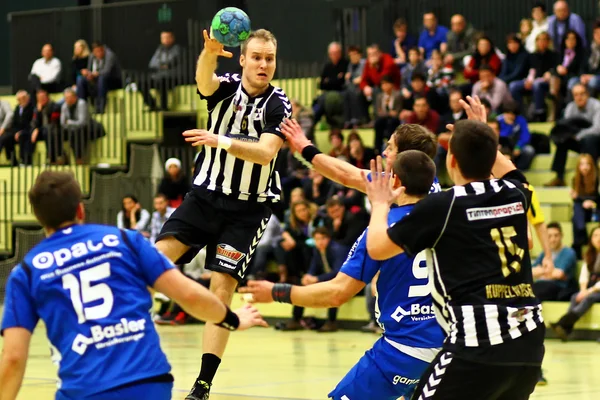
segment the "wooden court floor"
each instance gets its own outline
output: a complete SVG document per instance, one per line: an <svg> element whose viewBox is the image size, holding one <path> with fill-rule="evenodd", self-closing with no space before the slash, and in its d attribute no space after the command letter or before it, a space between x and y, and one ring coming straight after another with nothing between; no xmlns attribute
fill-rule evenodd
<svg viewBox="0 0 600 400"><path fill-rule="evenodd" d="M213 386L211 400L277 399L284 400L289 399L308 400L327 399L327 394L377 337L373 335L352 331L343 331L335 333L297 332L280 332L270 328L257 328L250 331L232 334L229 347ZM549 382L547 386L537 388L531 399L562 399L595 400L600 398L600 345L596 342L584 342L562 343L555 340L548 340L544 369ZM180 327L159 327L163 347L172 365L175 378L175 389L173 399L183 399L190 385L197 375L201 357L202 325L193 325ZM24 385L19 398L25 400L49 400L54 398L56 367L49 361L49 353L43 325L39 325L33 339Z"/></svg>

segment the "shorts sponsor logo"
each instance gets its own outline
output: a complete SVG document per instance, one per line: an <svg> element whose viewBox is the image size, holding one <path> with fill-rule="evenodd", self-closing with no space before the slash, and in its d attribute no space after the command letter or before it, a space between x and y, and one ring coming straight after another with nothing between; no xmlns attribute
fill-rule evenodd
<svg viewBox="0 0 600 400"><path fill-rule="evenodd" d="M218 265L222 267L234 270L236 269L236 267L230 264L224 263L224 262L219 260Z"/></svg>
<svg viewBox="0 0 600 400"><path fill-rule="evenodd" d="M216 259L221 260L236 266L239 262L245 255L245 254L230 246L226 244L218 244L216 252ZM223 263L219 262L219 265L224 266ZM229 266L225 266L229 268Z"/></svg>
<svg viewBox="0 0 600 400"><path fill-rule="evenodd" d="M469 221L500 218L507 217L519 214L524 214L525 212L523 204L519 202L493 207L477 208L471 208L466 210L467 216Z"/></svg>
<svg viewBox="0 0 600 400"><path fill-rule="evenodd" d="M397 375L393 377L393 384L395 385L399 384L408 385L414 385L419 383L420 379L412 379Z"/></svg>

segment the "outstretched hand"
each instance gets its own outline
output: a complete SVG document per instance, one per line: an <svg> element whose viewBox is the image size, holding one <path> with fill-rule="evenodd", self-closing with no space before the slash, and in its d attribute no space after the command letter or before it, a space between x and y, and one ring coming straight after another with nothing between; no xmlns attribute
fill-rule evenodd
<svg viewBox="0 0 600 400"><path fill-rule="evenodd" d="M465 111L469 120L477 121L487 123L487 113L485 107L478 96L470 97L472 96L466 96L467 101L459 100L459 102ZM454 124L449 124L445 126L451 133L454 128Z"/></svg>
<svg viewBox="0 0 600 400"><path fill-rule="evenodd" d="M257 309L253 305L247 304L234 311L237 315L240 321L239 326L237 330L242 331L250 328L255 326L268 327L267 323L262 317Z"/></svg>
<svg viewBox="0 0 600 400"><path fill-rule="evenodd" d="M241 287L237 290L241 293L253 295L246 300L252 303L270 303L274 301L272 296L272 292L274 283L264 280L257 281L249 280L246 287Z"/></svg>
<svg viewBox="0 0 600 400"><path fill-rule="evenodd" d="M204 48L208 53L213 54L217 56L222 56L227 58L231 58L234 56L231 52L224 50L224 45L219 42L215 39L210 37L208 31L205 29L203 32L205 43Z"/></svg>
<svg viewBox="0 0 600 400"><path fill-rule="evenodd" d="M291 149L295 152L301 153L304 148L308 146L312 145L312 142L306 137L302 128L296 120L292 119L285 119L280 125L281 132L285 135L286 139L287 139Z"/></svg>
<svg viewBox="0 0 600 400"><path fill-rule="evenodd" d="M370 181L365 171L361 171L362 176L365 183L367 195L373 205L378 204L385 204L388 206L394 203L401 194L405 191L405 187L402 186L396 189L392 189L390 182L390 180L393 174L391 170L393 162L386 163L385 173L383 170L383 165L381 156L377 156L377 160L371 160L370 164L371 168L371 178Z"/></svg>

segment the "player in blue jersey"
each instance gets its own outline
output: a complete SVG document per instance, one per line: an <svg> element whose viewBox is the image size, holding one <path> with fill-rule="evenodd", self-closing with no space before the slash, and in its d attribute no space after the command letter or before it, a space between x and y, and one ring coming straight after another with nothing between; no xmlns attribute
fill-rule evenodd
<svg viewBox="0 0 600 400"><path fill-rule="evenodd" d="M28 194L34 213L46 232L47 238L33 248L13 270L7 282L2 329L4 340L0 369L0 400L15 400L24 375L31 335L40 318L44 321L55 359L59 360L59 382L56 400L170 399L173 385L169 364L160 344L150 313L152 302L147 287L152 287L170 297L196 318L213 322L226 329L239 330L258 325L267 326L254 307L246 306L234 313L205 288L183 275L138 233L100 225L83 225L84 212L79 185L71 173L44 171Z"/></svg>
<svg viewBox="0 0 600 400"><path fill-rule="evenodd" d="M306 307L338 307L361 291L379 271L377 283L377 319L384 332L383 337L367 352L329 395L333 400L362 400L366 399L395 400L402 396L409 399L421 376L441 348L444 335L433 314L432 300L428 283L428 274L423 255L396 257L383 261L374 261L366 253L366 230L356 242L340 271L333 280L302 287L264 281L249 281L248 287L239 289L244 293L251 293L255 302L278 301ZM393 165L392 186L400 192L396 204L389 216L388 222L391 226L410 213L416 203L428 194L435 176L435 165L429 156L417 150L407 150L397 155Z"/></svg>

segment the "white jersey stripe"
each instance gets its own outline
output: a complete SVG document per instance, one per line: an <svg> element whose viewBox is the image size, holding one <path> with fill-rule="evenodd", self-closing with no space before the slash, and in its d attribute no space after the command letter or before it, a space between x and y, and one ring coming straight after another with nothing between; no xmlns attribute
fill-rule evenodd
<svg viewBox="0 0 600 400"><path fill-rule="evenodd" d="M489 339L491 345L499 344L503 342L502 337L501 329L498 318L499 320L498 306L491 304L485 304L484 309L485 313Z"/></svg>

